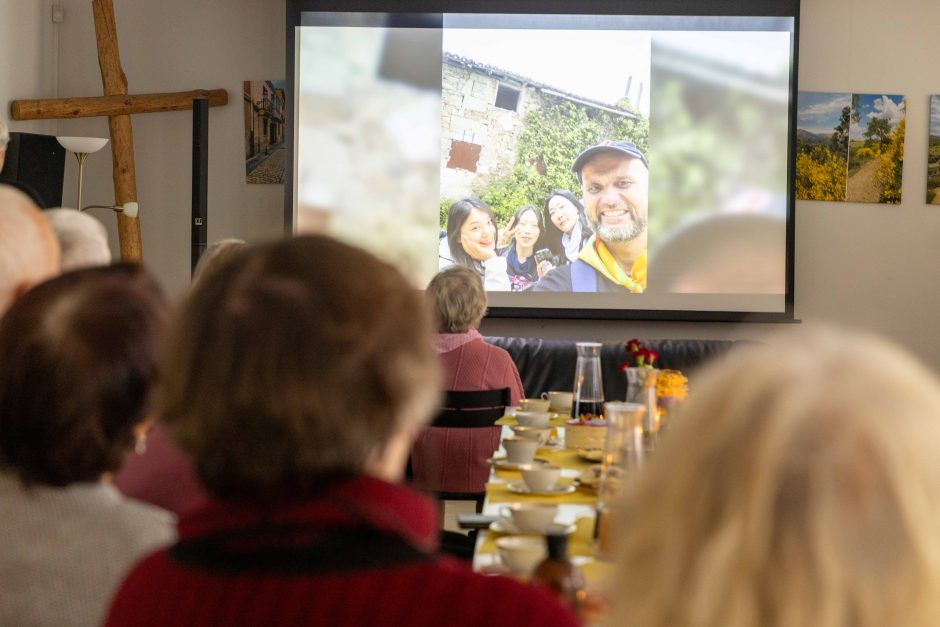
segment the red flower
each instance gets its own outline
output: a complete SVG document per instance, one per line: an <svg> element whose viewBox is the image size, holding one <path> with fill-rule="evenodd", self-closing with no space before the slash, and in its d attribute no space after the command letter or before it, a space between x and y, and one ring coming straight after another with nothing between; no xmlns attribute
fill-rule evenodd
<svg viewBox="0 0 940 627"><path fill-rule="evenodd" d="M626 349L630 354L635 355L642 349L642 343L637 339L632 339L626 343Z"/></svg>
<svg viewBox="0 0 940 627"><path fill-rule="evenodd" d="M631 367L631 365L629 361L624 361L619 364L619 369L622 371L626 371L627 368Z"/></svg>

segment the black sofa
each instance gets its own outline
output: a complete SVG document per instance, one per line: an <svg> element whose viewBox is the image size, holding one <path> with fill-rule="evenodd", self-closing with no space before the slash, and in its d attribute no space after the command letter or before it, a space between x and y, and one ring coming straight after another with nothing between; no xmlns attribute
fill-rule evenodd
<svg viewBox="0 0 940 627"><path fill-rule="evenodd" d="M531 397L537 397L543 392L554 390L572 390L577 359L576 342L571 340L550 340L531 338L486 336L485 340L508 351L518 368L526 394ZM643 347L658 351L659 355L656 365L660 368L681 370L687 376L704 363L726 353L737 345L750 343L749 340L641 340ZM605 396L607 400L621 400L625 398L627 386L626 377L618 366L629 357L624 342L603 342L601 352L602 373Z"/></svg>

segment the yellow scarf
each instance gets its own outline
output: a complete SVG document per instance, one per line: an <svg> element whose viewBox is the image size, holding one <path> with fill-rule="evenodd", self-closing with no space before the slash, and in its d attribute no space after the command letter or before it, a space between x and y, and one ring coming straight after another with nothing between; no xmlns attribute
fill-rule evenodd
<svg viewBox="0 0 940 627"><path fill-rule="evenodd" d="M645 250L635 261L628 276L601 239L595 236L593 245L582 248L578 258L583 261L615 283L623 286L633 293L644 293L647 283L647 251Z"/></svg>

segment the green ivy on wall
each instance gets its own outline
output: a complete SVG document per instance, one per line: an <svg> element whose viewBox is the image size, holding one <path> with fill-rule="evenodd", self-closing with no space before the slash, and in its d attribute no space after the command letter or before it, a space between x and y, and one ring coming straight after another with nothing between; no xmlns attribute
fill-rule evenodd
<svg viewBox="0 0 940 627"><path fill-rule="evenodd" d="M511 174L496 180L477 194L495 211L500 229L504 227L518 208L526 204L531 204L541 208L548 194L554 189L566 189L581 197L580 186L571 166L576 156L584 149L606 139L632 141L646 154L648 147L649 123L647 118L633 119L599 110L584 107L546 95L541 109L528 113L517 146L517 158ZM446 228L447 210L455 199L441 199L440 222L442 228ZM625 100L620 106L630 107Z"/></svg>

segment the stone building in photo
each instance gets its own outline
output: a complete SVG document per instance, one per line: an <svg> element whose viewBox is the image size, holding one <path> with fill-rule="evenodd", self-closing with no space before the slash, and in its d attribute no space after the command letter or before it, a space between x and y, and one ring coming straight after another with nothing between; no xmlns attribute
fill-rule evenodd
<svg viewBox="0 0 940 627"><path fill-rule="evenodd" d="M592 111L603 111L636 119L637 115L629 110L570 94L520 75L445 52L442 65L441 196L447 199L456 199L476 194L497 179L510 174L516 161L518 141L523 129L526 115L543 107L549 99L564 100Z"/></svg>

